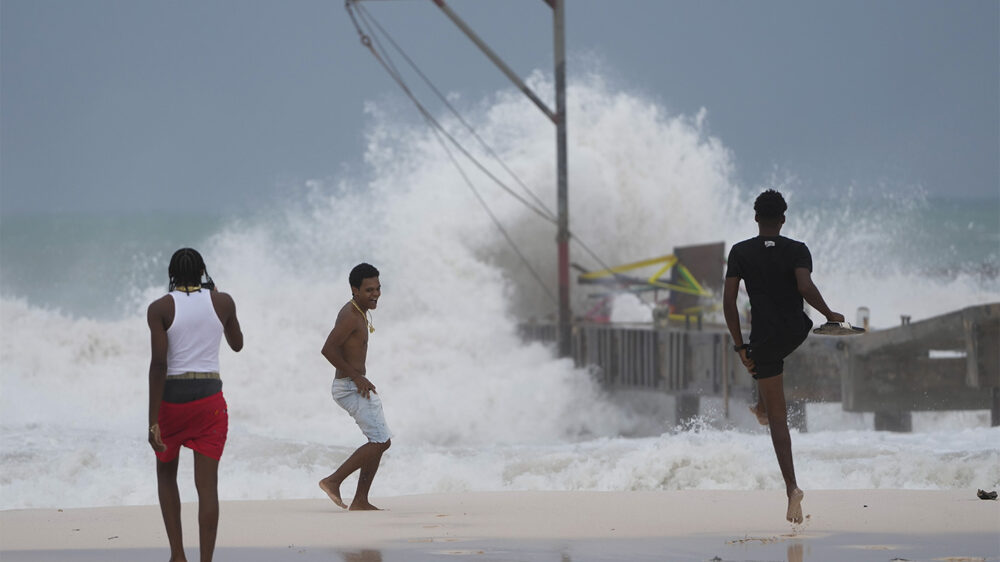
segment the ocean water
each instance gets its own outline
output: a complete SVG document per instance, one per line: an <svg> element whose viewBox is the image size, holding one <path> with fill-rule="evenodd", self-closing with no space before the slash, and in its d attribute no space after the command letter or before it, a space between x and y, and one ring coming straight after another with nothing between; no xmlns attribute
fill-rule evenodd
<svg viewBox="0 0 1000 562"><path fill-rule="evenodd" d="M156 503L154 460L146 442L148 339L144 307L165 291L167 259L176 248L190 244L201 251L218 286L234 296L247 342L243 353L222 352L222 368L232 427L219 478L222 499L318 498L316 484L362 443L359 430L328 396L333 370L318 353L340 307L350 296L346 273L361 260L379 266L383 290L369 352L369 372L382 397L395 437L373 488L373 496L471 490L534 490L782 489L768 435L737 417L728 421L710 407L692 427L674 428L668 420L644 420L550 348L520 341L515 330L520 319L553 314L556 307L500 235L428 130L404 125L393 110L371 103L365 169L355 176L319 179L279 194L269 208L228 216L137 215L4 217L0 223L0 508L63 507ZM730 244L755 234L750 202L763 186L738 184L736 156L705 130L705 115L671 115L653 99L613 88L594 75L573 83L569 91L571 228L606 264L617 264L669 253L675 246L720 241ZM893 326L903 314L916 320L967 306L1000 300L1000 200L972 201L927 198L919 186L848 185L824 197L809 197L801 179L774 181L791 204L784 234L807 242L814 255L816 281L830 305L852 318L858 306L868 306L875 328ZM810 405L810 432L793 436L797 474L804 488L994 488L1000 485L1000 428L990 428L988 412L921 413L911 434L874 433L870 416L845 414L836 404ZM468 107L468 119L544 202L554 201L553 129L519 93L505 90ZM554 228L466 166L480 193L542 279L555 280ZM189 452L182 461L182 497L194 499ZM572 259L588 269L602 267L576 245ZM650 424L662 428L656 436L628 437ZM552 85L535 75L532 87L548 96ZM576 307L586 302L586 288L573 288ZM445 117L458 138L470 140Z"/></svg>

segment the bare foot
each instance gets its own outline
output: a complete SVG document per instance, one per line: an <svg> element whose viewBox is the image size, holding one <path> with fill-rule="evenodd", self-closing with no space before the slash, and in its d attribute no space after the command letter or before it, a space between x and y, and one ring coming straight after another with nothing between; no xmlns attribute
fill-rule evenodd
<svg viewBox="0 0 1000 562"><path fill-rule="evenodd" d="M760 425L768 425L768 419L767 414L762 406L763 405L759 403L756 405L749 407L750 412L756 417Z"/></svg>
<svg viewBox="0 0 1000 562"><path fill-rule="evenodd" d="M382 510L367 502L354 501L348 510L355 511Z"/></svg>
<svg viewBox="0 0 1000 562"><path fill-rule="evenodd" d="M786 515L786 519L794 524L799 524L803 522L801 503L804 497L804 493L799 489L795 487L788 495L788 506Z"/></svg>
<svg viewBox="0 0 1000 562"><path fill-rule="evenodd" d="M339 484L335 486L328 483L326 479L319 481L319 486L335 504L342 508L347 509L348 507L343 501L339 492Z"/></svg>

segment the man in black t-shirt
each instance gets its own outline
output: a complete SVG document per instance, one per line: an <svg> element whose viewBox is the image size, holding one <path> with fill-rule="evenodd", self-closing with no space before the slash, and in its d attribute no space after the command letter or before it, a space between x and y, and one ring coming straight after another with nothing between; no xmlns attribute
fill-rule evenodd
<svg viewBox="0 0 1000 562"><path fill-rule="evenodd" d="M780 236L787 205L779 191L767 190L757 197L754 205L759 231L759 236L734 245L730 252L723 296L723 306L726 322L741 360L758 384L759 402L751 409L761 423L769 425L773 444L785 484L788 498L787 519L794 523L802 523L801 501L804 495L797 485L795 478L783 385L783 359L803 343L813 324L803 309L803 299L832 322L844 322L844 315L831 311L811 279L812 263L810 252L804 243ZM751 307L751 331L748 345L744 343L736 300L741 278L745 284Z"/></svg>

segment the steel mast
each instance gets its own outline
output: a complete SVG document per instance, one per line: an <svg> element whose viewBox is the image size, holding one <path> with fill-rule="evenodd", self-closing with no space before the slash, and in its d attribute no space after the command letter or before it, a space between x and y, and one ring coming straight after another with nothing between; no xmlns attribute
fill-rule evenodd
<svg viewBox="0 0 1000 562"><path fill-rule="evenodd" d="M542 0L553 9L554 73L556 108L554 112L503 62L443 0L432 0L442 11L531 101L535 103L556 126L557 184L557 234L556 238L558 259L558 325L557 336L559 357L571 356L572 320L570 304L569 243L567 139L565 85L565 33L564 16L565 0Z"/></svg>

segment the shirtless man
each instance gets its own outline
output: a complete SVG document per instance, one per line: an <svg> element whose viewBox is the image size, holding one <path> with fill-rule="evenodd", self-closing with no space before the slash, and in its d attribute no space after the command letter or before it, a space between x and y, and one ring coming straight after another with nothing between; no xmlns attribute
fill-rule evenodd
<svg viewBox="0 0 1000 562"><path fill-rule="evenodd" d="M812 322L803 310L803 299L832 322L844 322L844 315L831 311L811 279L812 259L806 244L780 236L787 206L780 192L769 189L758 196L754 205L759 236L734 245L730 252L723 296L723 308L726 322L741 360L758 384L759 403L751 409L760 423L769 425L773 445L785 484L788 501L786 520L797 524L803 521L801 505L804 494L796 485L783 384L783 360L804 341L812 327ZM745 283L752 307L750 344L744 344L736 301L741 279Z"/></svg>
<svg viewBox="0 0 1000 562"><path fill-rule="evenodd" d="M385 421L380 399L373 384L367 379L365 366L369 336L374 330L368 312L376 308L381 289L378 269L364 262L356 266L348 275L353 297L340 310L334 326L323 347L322 353L336 369L332 390L334 400L354 418L369 442L360 447L333 473L319 482L320 487L334 503L343 508L348 508L341 497L340 485L353 471L360 470L356 493L349 510L378 510L369 502L368 494L383 453L391 446L391 434Z"/></svg>

